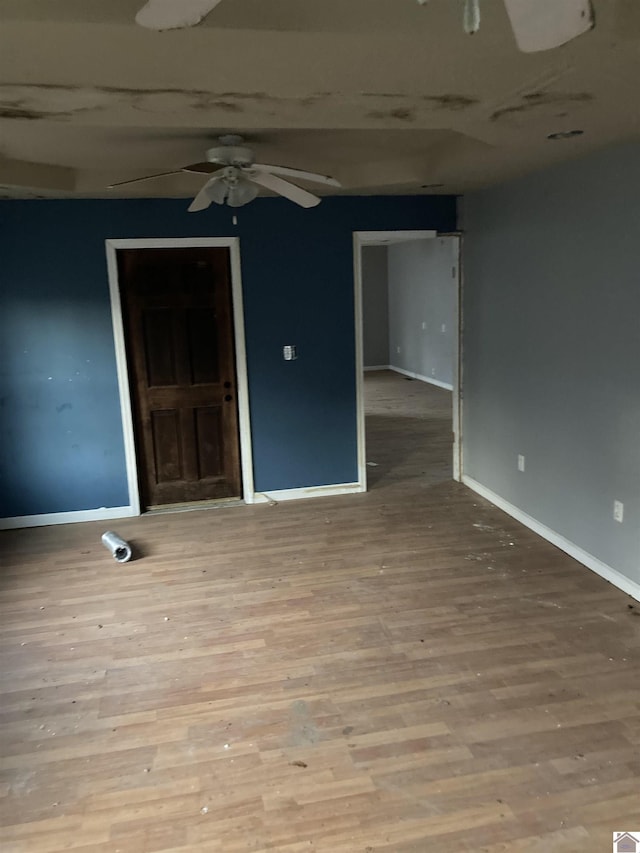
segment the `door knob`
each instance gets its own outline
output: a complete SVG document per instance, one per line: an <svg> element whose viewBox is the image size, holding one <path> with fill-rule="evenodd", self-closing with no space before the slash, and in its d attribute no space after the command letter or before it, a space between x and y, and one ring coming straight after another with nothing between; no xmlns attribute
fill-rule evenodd
<svg viewBox="0 0 640 853"><path fill-rule="evenodd" d="M227 402L231 401L233 399L232 396L233 395L228 394L224 396L224 400Z"/></svg>

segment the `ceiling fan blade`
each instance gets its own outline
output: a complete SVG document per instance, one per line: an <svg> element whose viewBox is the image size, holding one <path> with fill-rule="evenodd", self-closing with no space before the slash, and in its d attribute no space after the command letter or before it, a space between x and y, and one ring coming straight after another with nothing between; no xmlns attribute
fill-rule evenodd
<svg viewBox="0 0 640 853"><path fill-rule="evenodd" d="M138 183L144 181L166 176L179 174L184 170L179 169L166 172L149 175L137 178L114 183L107 185L109 189L121 186Z"/></svg>
<svg viewBox="0 0 640 853"><path fill-rule="evenodd" d="M595 22L591 0L504 0L519 49L524 52L534 52L547 50L561 46L591 29Z"/></svg>
<svg viewBox="0 0 640 853"><path fill-rule="evenodd" d="M149 0L137 14L135 20L141 26L157 31L190 27L196 25L218 5L221 0Z"/></svg>
<svg viewBox="0 0 640 853"><path fill-rule="evenodd" d="M188 208L188 212L197 212L208 208L212 202L219 204L224 204L227 188L223 186L219 186L223 178L222 176L216 176L207 181L195 197Z"/></svg>
<svg viewBox="0 0 640 853"><path fill-rule="evenodd" d="M341 187L340 182L332 177L288 167L274 165L260 164L253 164L250 170L256 170L260 172L284 176L337 187Z"/></svg>
<svg viewBox="0 0 640 853"><path fill-rule="evenodd" d="M183 167L181 171L190 173L209 174L213 173L224 167L219 164L208 162L201 162Z"/></svg>
<svg viewBox="0 0 640 853"><path fill-rule="evenodd" d="M267 172L256 171L255 173L250 173L250 179L261 186L271 190L305 208L310 208L319 204L322 199L274 175Z"/></svg>

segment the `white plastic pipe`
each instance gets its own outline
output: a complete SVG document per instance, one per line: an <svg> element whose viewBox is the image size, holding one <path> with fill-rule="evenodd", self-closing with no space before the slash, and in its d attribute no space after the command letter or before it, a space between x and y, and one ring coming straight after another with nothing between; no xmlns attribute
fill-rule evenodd
<svg viewBox="0 0 640 853"><path fill-rule="evenodd" d="M107 531L101 537L104 545L112 554L114 558L117 562L122 563L129 561L132 556L132 551L131 546L116 533L112 531Z"/></svg>

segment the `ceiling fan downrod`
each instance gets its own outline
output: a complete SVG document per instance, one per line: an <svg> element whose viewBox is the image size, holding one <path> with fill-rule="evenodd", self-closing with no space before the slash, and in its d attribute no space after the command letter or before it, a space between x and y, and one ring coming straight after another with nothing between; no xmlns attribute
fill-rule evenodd
<svg viewBox="0 0 640 853"><path fill-rule="evenodd" d="M463 23L463 28L466 33L472 35L478 31L480 26L480 11L479 0L464 0ZM416 0L421 5L426 5L430 0Z"/></svg>

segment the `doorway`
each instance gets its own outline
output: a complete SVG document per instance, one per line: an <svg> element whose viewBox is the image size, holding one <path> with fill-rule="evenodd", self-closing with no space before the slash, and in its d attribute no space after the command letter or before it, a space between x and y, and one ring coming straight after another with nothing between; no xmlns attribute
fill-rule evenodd
<svg viewBox="0 0 640 853"><path fill-rule="evenodd" d="M354 236L354 260L356 291L357 395L360 480L374 485L383 478L402 479L424 474L425 480L453 478L459 480L461 475L460 440L460 239L458 234L440 235L433 231L397 232L357 232Z"/></svg>
<svg viewBox="0 0 640 853"><path fill-rule="evenodd" d="M236 238L197 238L180 240L107 240L107 251L130 498L135 515L142 510L194 508L213 502L243 500L248 503L254 502L250 433L238 247Z"/></svg>

